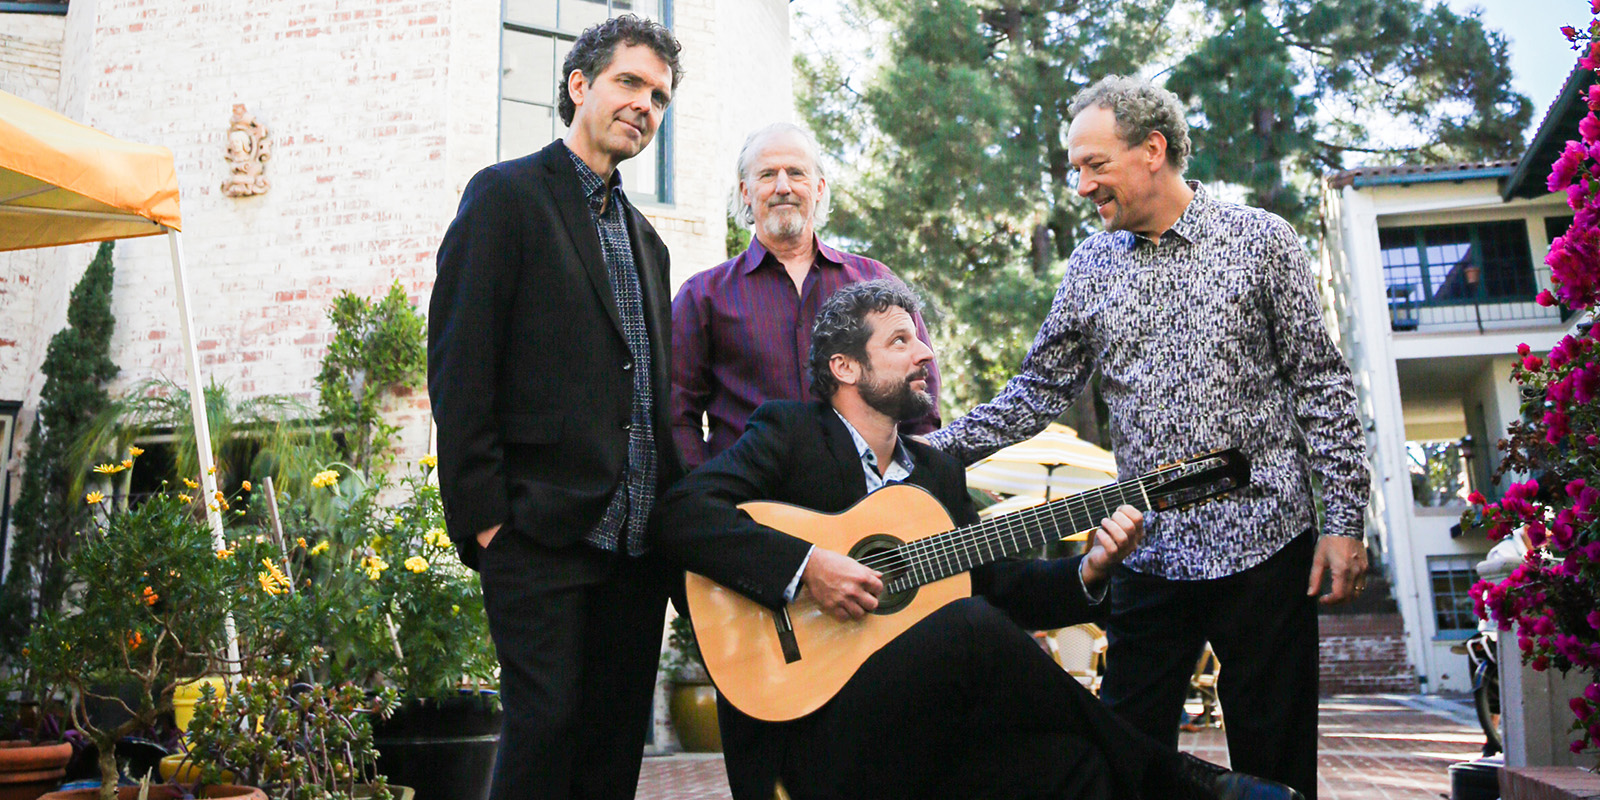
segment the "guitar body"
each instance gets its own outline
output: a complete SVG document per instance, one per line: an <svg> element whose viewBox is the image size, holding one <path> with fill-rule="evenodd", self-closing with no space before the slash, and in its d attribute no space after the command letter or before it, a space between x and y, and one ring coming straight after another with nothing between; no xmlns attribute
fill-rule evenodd
<svg viewBox="0 0 1600 800"><path fill-rule="evenodd" d="M787 660L778 633L777 614L741 594L694 573L687 574L686 585L691 618L704 662L719 691L738 709L757 720L784 721L805 716L829 701L873 653L940 607L971 594L970 576L965 571L900 594L881 597L879 611L845 623L825 614L806 592L786 608L800 658ZM866 561L875 551L952 530L955 526L943 506L928 492L911 484L893 484L868 495L851 508L836 514L821 513L784 503L757 501L740 505L756 521L835 552Z"/></svg>
<svg viewBox="0 0 1600 800"><path fill-rule="evenodd" d="M792 720L813 712L834 696L873 653L941 607L971 594L969 570L1092 529L1122 503L1145 511L1165 511L1199 504L1249 484L1249 460L1235 448L1205 454L1156 469L1142 476L957 528L944 508L932 495L917 486L897 484L877 490L840 514L820 513L784 503L757 501L738 506L758 522L837 553L845 554L884 573L885 590L874 613L844 623L824 614L807 593L778 613L693 572L686 579L689 608L702 656L717 687L733 705L754 718L770 721Z"/></svg>

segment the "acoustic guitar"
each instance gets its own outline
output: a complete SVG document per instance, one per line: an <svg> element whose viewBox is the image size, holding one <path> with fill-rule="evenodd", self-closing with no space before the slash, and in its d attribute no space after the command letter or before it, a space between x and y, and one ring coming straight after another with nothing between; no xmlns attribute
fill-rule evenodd
<svg viewBox="0 0 1600 800"><path fill-rule="evenodd" d="M911 484L893 484L872 493L847 510L831 515L783 503L753 500L739 506L758 522L854 559L882 573L885 586L877 609L860 619L842 622L824 613L806 592L777 613L703 576L691 572L686 579L690 614L704 662L719 691L742 712L760 720L785 721L805 716L826 703L873 653L940 607L971 594L970 569L1091 529L1125 503L1143 511L1165 511L1193 505L1249 484L1248 458L1234 448L1192 458L1137 477L957 529L943 506L928 492Z"/></svg>

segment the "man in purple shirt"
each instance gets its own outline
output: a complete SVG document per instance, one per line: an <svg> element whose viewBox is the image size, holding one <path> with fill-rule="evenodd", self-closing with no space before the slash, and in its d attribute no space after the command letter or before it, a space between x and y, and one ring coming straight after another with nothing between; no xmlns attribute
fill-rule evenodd
<svg viewBox="0 0 1600 800"><path fill-rule="evenodd" d="M749 249L733 259L692 276L681 288L672 306L672 422L674 439L690 470L734 444L755 408L769 400L805 400L809 378L805 368L812 325L824 301L842 285L895 276L883 263L828 247L814 232L826 215L829 194L815 139L801 127L778 122L749 136L738 157L739 193L736 219L754 229ZM937 404L926 416L901 426L904 433L928 433L940 425ZM928 393L938 398L938 368L929 364ZM919 315L914 318L918 338L931 345L924 323Z"/></svg>

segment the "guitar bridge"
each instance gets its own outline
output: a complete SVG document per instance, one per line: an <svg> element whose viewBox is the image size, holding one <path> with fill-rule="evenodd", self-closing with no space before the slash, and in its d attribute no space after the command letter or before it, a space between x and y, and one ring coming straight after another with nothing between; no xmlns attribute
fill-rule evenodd
<svg viewBox="0 0 1600 800"><path fill-rule="evenodd" d="M786 663L794 663L800 660L801 656L787 607L779 609L774 616L774 622L781 649Z"/></svg>

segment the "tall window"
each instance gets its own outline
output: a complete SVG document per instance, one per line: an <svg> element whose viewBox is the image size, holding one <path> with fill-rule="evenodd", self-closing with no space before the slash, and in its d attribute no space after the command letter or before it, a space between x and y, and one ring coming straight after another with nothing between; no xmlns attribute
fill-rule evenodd
<svg viewBox="0 0 1600 800"><path fill-rule="evenodd" d="M1434 603L1437 638L1468 638L1477 630L1477 621L1469 588L1478 580L1474 567L1477 557L1465 556L1434 556L1427 558Z"/></svg>
<svg viewBox="0 0 1600 800"><path fill-rule="evenodd" d="M557 110L558 83L561 79L561 65L576 38L587 27L624 12L654 19L670 27L670 0L504 0L501 58L499 156L502 160L524 156L565 135ZM619 166L626 191L631 199L662 203L671 203L669 174L672 119L670 109L652 143L642 153Z"/></svg>
<svg viewBox="0 0 1600 800"><path fill-rule="evenodd" d="M1379 232L1386 286L1391 304L1442 305L1489 301L1500 302L1531 299L1536 292L1530 248L1524 221L1511 221L1385 229Z"/></svg>
<svg viewBox="0 0 1600 800"><path fill-rule="evenodd" d="M1462 440L1442 440L1438 441L1406 441L1406 448L1415 506L1431 507L1466 504L1466 497L1472 490L1469 469L1461 447Z"/></svg>

